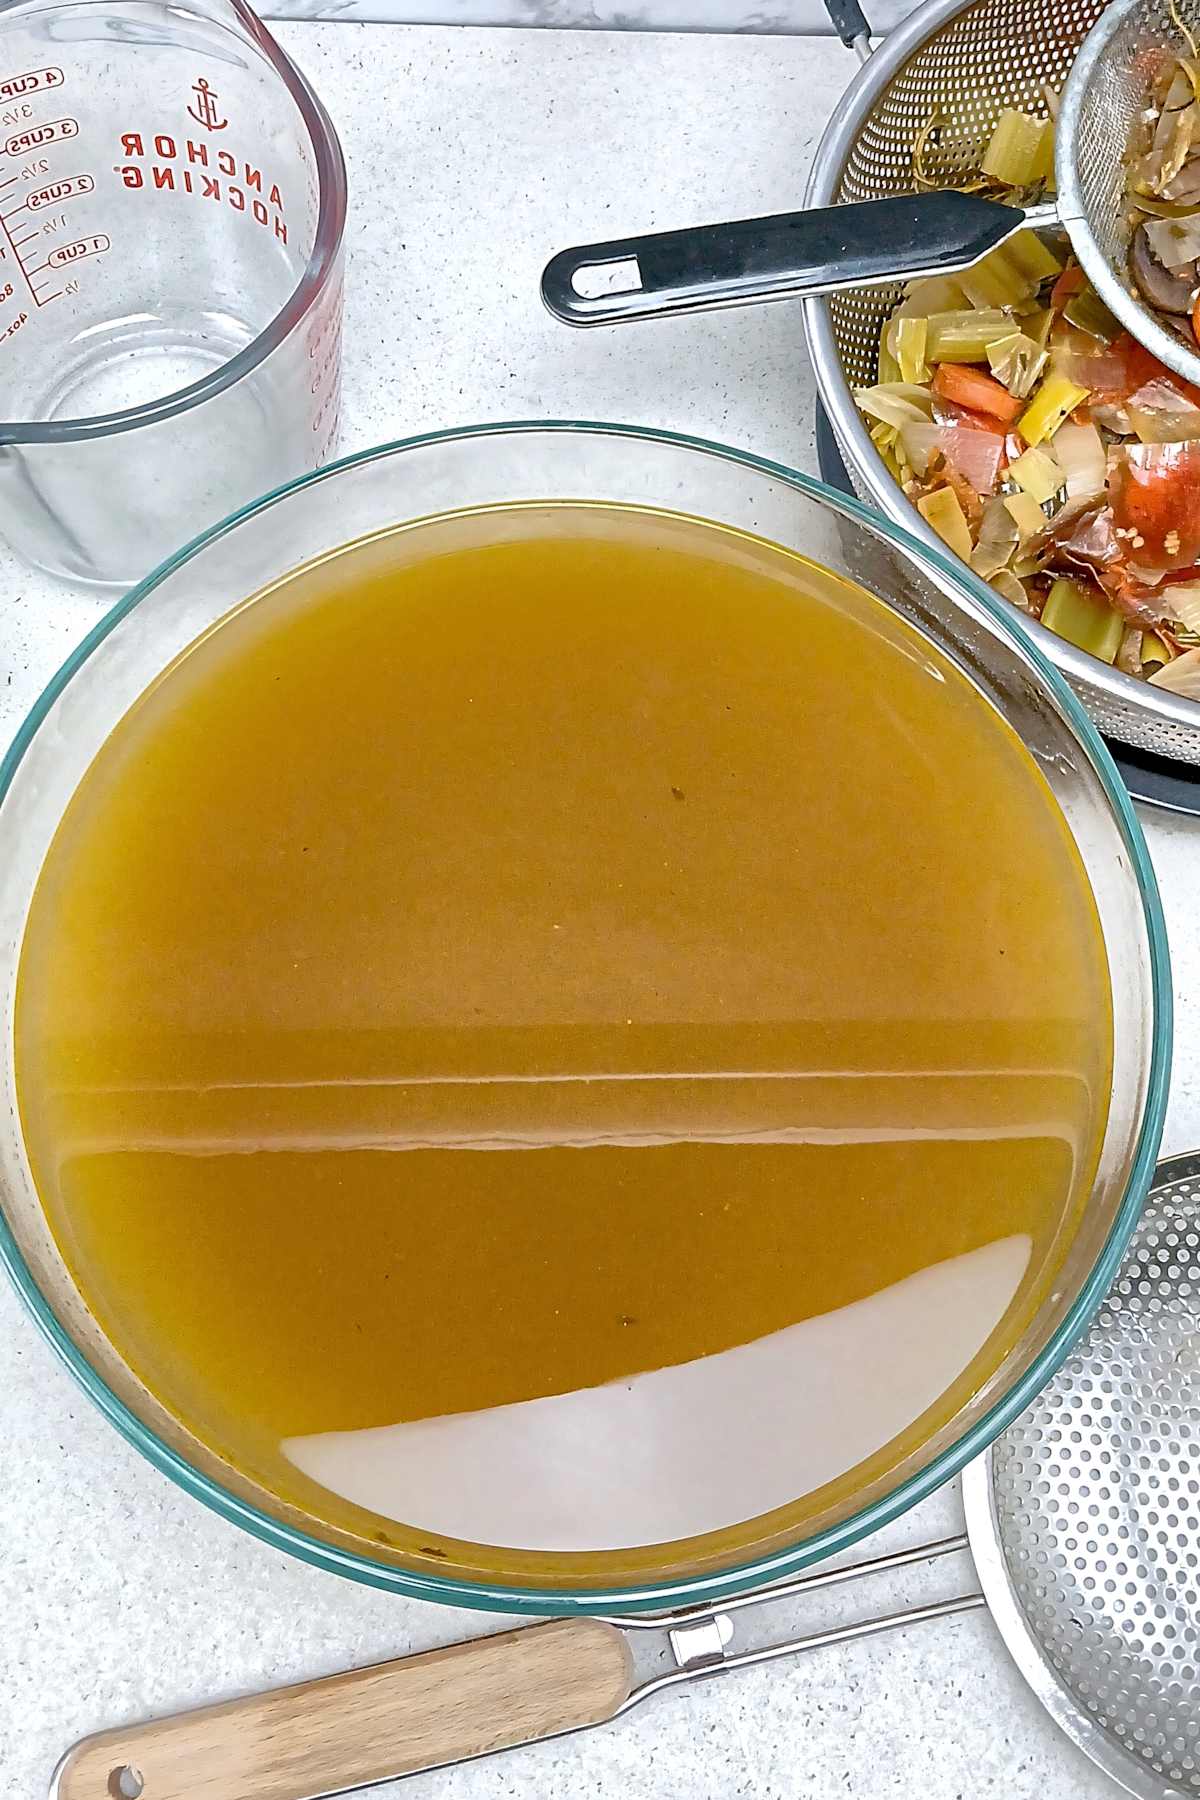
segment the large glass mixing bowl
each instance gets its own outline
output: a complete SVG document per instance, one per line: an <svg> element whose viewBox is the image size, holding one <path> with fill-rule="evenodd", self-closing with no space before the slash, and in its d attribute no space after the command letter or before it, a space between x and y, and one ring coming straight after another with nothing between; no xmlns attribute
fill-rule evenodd
<svg viewBox="0 0 1200 1800"><path fill-rule="evenodd" d="M0 1254L44 1334L107 1417L160 1469L227 1518L320 1567L420 1598L514 1612L638 1610L707 1599L771 1581L855 1542L951 1477L1010 1422L1062 1361L1114 1276L1151 1175L1163 1118L1171 1031L1169 970L1163 922L1148 854L1130 803L1100 739L1061 678L983 583L897 526L801 474L703 441L611 425L527 423L430 435L355 456L266 496L194 541L111 609L51 682L0 765L0 968L5 1024L0 1131ZM1098 905L1112 982L1114 1061L1112 1101L1094 1188L1053 1290L990 1378L898 1466L809 1519L801 1541L764 1532L751 1560L648 1561L637 1582L563 1580L550 1563L533 1579L483 1580L326 1523L264 1490L191 1434L145 1389L102 1331L65 1268L34 1191L20 1134L14 1086L13 1011L18 950L37 875L65 807L101 745L134 701L177 655L235 604L345 543L430 515L530 500L589 500L656 508L696 516L774 540L854 580L917 624L1015 728L1035 757L1074 835Z"/></svg>

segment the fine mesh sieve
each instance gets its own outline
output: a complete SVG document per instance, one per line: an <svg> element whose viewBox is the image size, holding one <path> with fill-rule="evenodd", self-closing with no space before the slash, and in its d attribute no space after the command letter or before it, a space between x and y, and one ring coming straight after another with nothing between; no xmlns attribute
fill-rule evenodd
<svg viewBox="0 0 1200 1800"><path fill-rule="evenodd" d="M1191 56L1200 22L1200 9L1195 0L1113 0L1083 46L1064 94L1058 133L1057 176L1060 214L1069 231L1076 253L1098 292L1129 331L1166 364L1191 381L1200 383L1200 355L1184 338L1164 327L1133 290L1126 271L1130 226L1124 195L1125 159L1134 129L1150 100L1152 83L1166 56Z"/></svg>

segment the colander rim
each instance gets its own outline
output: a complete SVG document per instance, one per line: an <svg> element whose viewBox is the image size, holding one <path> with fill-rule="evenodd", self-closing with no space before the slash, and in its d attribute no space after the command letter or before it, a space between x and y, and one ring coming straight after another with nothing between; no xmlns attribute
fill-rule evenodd
<svg viewBox="0 0 1200 1800"><path fill-rule="evenodd" d="M944 556L946 547L901 491L880 460L841 365L828 297L818 296L801 301L803 330L819 396L837 439L874 505L889 521L916 537L926 550ZM805 194L806 208L836 205L836 190L857 137L882 93L913 54L951 20L975 7L991 5L993 0L927 0L877 48L856 73L818 143ZM1158 730L1165 726L1200 741L1200 703L1149 685L1106 665L1013 609L1040 652L1078 689L1095 690L1118 717L1128 712L1149 714ZM1146 749L1146 743L1106 717L1105 731L1136 749ZM1176 758L1184 767L1200 761L1200 746L1195 755Z"/></svg>

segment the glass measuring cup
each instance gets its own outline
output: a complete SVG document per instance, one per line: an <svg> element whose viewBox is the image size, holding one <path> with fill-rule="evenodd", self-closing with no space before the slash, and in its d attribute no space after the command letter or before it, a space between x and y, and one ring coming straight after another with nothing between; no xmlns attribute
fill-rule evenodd
<svg viewBox="0 0 1200 1800"><path fill-rule="evenodd" d="M338 422L345 168L331 122L307 83L242 0L0 0L0 532L29 560L76 581L128 584L181 542L247 499L320 464L333 444Z"/></svg>

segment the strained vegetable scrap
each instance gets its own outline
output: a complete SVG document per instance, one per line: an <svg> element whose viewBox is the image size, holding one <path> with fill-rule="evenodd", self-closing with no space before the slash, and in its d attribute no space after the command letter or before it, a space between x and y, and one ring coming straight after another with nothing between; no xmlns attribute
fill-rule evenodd
<svg viewBox="0 0 1200 1800"><path fill-rule="evenodd" d="M1200 67L1195 55L1180 59L1164 50L1151 89L1151 100L1137 126L1128 163L1127 192L1130 208L1130 273L1139 292L1164 325L1195 350L1200 322L1197 315L1200 281Z"/></svg>
<svg viewBox="0 0 1200 1800"><path fill-rule="evenodd" d="M881 333L877 383L856 395L880 454L922 517L950 548L1013 603L1065 639L1134 677L1200 699L1200 391L1167 369L1125 333L1075 262L1030 231L1022 231L969 272L911 283ZM1200 62L1172 60L1161 80L1157 109L1132 171L1142 211L1132 254L1159 292L1175 281L1188 289L1174 321L1188 335L1200 263ZM1041 198L1052 181L1054 95L1045 95L1046 119L1006 110L962 186L1023 205ZM962 166L961 146L944 144L934 119L913 144L917 183L936 186L939 167Z"/></svg>

